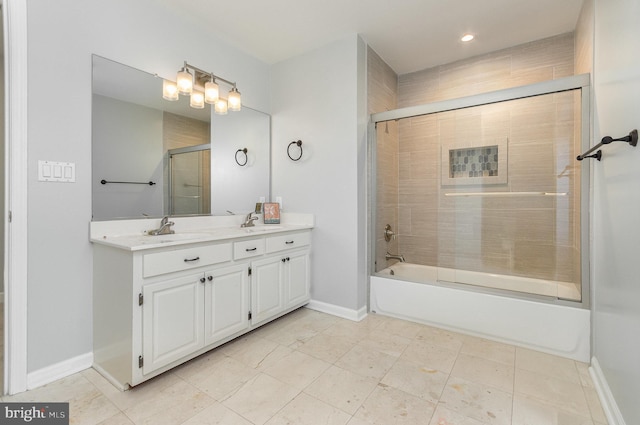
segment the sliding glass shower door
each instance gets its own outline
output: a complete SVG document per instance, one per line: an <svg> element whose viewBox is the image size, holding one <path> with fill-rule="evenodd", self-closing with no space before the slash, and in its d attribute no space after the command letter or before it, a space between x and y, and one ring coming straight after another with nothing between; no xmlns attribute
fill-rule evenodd
<svg viewBox="0 0 640 425"><path fill-rule="evenodd" d="M209 214L211 210L210 193L210 171L211 167L210 144L170 150L168 153L169 163L169 215L194 215Z"/></svg>

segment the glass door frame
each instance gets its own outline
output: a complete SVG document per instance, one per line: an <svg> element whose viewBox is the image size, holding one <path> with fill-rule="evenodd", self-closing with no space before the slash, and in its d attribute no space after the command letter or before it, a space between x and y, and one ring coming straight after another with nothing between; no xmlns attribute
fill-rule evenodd
<svg viewBox="0 0 640 425"><path fill-rule="evenodd" d="M581 120L580 143L582 152L589 148L591 140L591 108L590 73L573 76L459 98L391 110L370 115L370 121L368 126L369 162L369 244L369 275L375 275L376 245L376 222L377 200L376 192L377 186L377 137L376 128L378 123L456 110L543 95L575 90L581 90ZM581 194L580 205L581 292L582 298L580 302L522 294L522 297L532 300L575 307L590 308L590 218L589 214L590 200L590 161L581 168L580 190ZM481 291L480 287L471 290Z"/></svg>
<svg viewBox="0 0 640 425"><path fill-rule="evenodd" d="M171 158L175 155L188 153L199 152L207 150L211 151L211 143L205 144L196 145L180 148L171 149L167 151L167 186L166 199L168 199L167 206L168 210L167 215L172 215L173 207L173 199L172 192L173 184L172 177ZM211 171L209 178L211 181ZM200 214L193 214L196 215L202 215Z"/></svg>

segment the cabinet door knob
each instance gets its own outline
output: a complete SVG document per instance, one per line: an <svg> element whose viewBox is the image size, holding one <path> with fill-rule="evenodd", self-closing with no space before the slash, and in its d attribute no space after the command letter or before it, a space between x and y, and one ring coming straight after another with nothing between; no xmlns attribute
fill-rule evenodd
<svg viewBox="0 0 640 425"><path fill-rule="evenodd" d="M282 260L283 264L286 260L286 258L282 258L281 262Z"/></svg>
<svg viewBox="0 0 640 425"><path fill-rule="evenodd" d="M208 277L207 275L207 280L212 281L213 280L213 276L209 275Z"/></svg>
<svg viewBox="0 0 640 425"><path fill-rule="evenodd" d="M200 282L203 283L205 283L205 279L203 276L201 279L200 277Z"/></svg>
<svg viewBox="0 0 640 425"><path fill-rule="evenodd" d="M286 260L289 261L290 261L290 257L286 257Z"/></svg>

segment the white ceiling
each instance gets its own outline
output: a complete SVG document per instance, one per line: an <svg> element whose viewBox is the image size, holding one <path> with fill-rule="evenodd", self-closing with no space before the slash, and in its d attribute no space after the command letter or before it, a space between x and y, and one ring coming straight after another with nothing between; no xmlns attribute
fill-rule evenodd
<svg viewBox="0 0 640 425"><path fill-rule="evenodd" d="M157 0L178 13L189 16L201 25L207 25L217 36L239 49L270 64L304 53L355 32L360 34L370 47L375 51L399 74L420 70L574 30L583 0L268 0ZM458 40L466 32L476 33L476 39L467 45Z"/></svg>

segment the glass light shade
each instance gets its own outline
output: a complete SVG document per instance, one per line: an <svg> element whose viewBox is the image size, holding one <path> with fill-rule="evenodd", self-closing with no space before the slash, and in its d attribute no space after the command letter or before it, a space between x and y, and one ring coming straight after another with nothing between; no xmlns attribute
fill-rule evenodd
<svg viewBox="0 0 640 425"><path fill-rule="evenodd" d="M201 109L204 108L204 93L197 91L193 91L190 98L190 106L197 109Z"/></svg>
<svg viewBox="0 0 640 425"><path fill-rule="evenodd" d="M205 83L205 96L204 101L209 104L214 104L218 101L219 97L219 88L218 84L212 81L210 81Z"/></svg>
<svg viewBox="0 0 640 425"><path fill-rule="evenodd" d="M228 108L232 111L240 111L241 109L241 95L237 88L233 87L230 91L228 95Z"/></svg>
<svg viewBox="0 0 640 425"><path fill-rule="evenodd" d="M217 102L215 103L214 112L219 115L223 115L227 114L228 105L227 104L227 100L222 98L219 98Z"/></svg>
<svg viewBox="0 0 640 425"><path fill-rule="evenodd" d="M163 98L170 101L175 101L179 99L178 89L176 83L173 82L168 80L163 80Z"/></svg>
<svg viewBox="0 0 640 425"><path fill-rule="evenodd" d="M181 71L178 72L176 81L179 93L183 95L190 95L193 90L193 77L191 73L187 69L183 67Z"/></svg>

